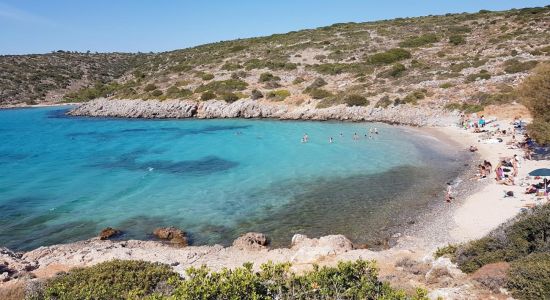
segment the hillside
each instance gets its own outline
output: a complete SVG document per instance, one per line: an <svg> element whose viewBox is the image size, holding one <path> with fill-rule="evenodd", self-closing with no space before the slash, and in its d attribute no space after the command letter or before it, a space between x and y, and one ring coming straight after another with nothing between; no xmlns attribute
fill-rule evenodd
<svg viewBox="0 0 550 300"><path fill-rule="evenodd" d="M204 100L217 99L232 102L242 98L258 99L295 105L312 102L318 107L327 107L344 103L350 106L384 107L405 104L459 108L469 111L479 110L484 105L511 102L515 100L513 90L535 65L550 58L550 7L495 12L483 11L473 14L452 14L361 23L348 23L257 38L221 42L180 50L155 54L103 54L63 53L0 57L0 104L86 101L100 97L123 99L173 99Z"/></svg>

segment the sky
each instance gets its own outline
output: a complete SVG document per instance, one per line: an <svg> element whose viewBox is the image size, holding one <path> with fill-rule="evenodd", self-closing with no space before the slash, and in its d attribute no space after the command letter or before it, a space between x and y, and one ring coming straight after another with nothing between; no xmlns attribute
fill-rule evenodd
<svg viewBox="0 0 550 300"><path fill-rule="evenodd" d="M184 48L206 43L233 39L268 35L344 22L358 22L405 17L479 11L480 9L499 10L550 5L550 0L484 0L385 0L381 1L367 0L246 0L242 1L220 0L182 1L152 0L0 0L0 54L48 53L56 50L104 52L159 52Z"/></svg>

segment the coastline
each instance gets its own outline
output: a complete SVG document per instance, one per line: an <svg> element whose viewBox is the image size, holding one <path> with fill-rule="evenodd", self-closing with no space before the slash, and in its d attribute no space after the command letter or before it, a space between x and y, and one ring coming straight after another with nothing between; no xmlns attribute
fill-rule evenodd
<svg viewBox="0 0 550 300"><path fill-rule="evenodd" d="M0 105L0 110L19 109L44 108L42 107L55 107L72 106L79 105L83 103L74 103L66 102L68 103L62 102L64 103L50 103L34 104L30 105L23 103L16 104L12 105L3 105L5 106Z"/></svg>
<svg viewBox="0 0 550 300"><path fill-rule="evenodd" d="M367 249L359 249L343 236L329 236L311 239L301 236L293 238L289 247L272 249L264 247L245 249L233 246L225 247L219 245L178 248L160 241L103 241L96 238L79 242L42 247L23 253L16 253L0 248L0 260L11 261L11 265L20 273L31 272L38 278L48 278L60 271L65 271L75 267L88 266L111 259L136 259L166 263L172 265L175 271L183 274L188 267L206 265L214 270L240 266L246 262L253 262L256 267L268 261L279 262L291 261L296 271L311 269L313 264L333 265L342 260L371 259L376 260L381 270L381 276L390 280L398 280L398 284L405 284L403 279L392 278L396 271L401 271L397 265L404 259L420 261L434 268L441 261L433 258L433 252L439 247L451 243L460 243L481 237L519 213L523 204L532 202L518 198L506 199L501 198L503 186L496 184L491 177L481 181L473 181L469 180L475 170L476 162L487 159L494 163L502 156L511 156L520 150L507 149L506 142L495 144L485 144L479 143L475 134L451 125L442 127L410 127L411 130L423 132L438 140L453 143L459 151L466 151L470 145L475 145L480 150L468 161L464 161L467 165L458 177L463 182L457 187L456 201L450 204L442 202L436 204L434 210L423 215L421 221L409 227L397 236L392 236L396 243L390 249L378 251ZM545 161L527 161L520 167L520 177L524 177L527 172L542 165ZM444 287L436 283L419 282L414 284L439 289ZM520 196L523 188L516 186L511 188ZM504 120L497 123L507 126L508 121ZM460 272L450 264L445 267ZM460 275L461 280L467 280L465 276Z"/></svg>

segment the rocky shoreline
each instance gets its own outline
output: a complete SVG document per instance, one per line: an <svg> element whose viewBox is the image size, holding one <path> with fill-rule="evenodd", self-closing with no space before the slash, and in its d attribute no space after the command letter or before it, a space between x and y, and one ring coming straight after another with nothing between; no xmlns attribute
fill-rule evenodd
<svg viewBox="0 0 550 300"><path fill-rule="evenodd" d="M363 107L356 106L350 107L341 105L325 108L316 108L316 101L312 100L299 106L281 103L277 103L247 99L240 100L230 103L218 100L203 101L199 102L186 100L132 100L100 98L83 104L71 110L68 114L74 116L107 117L130 118L163 119L170 118L174 119L193 118L203 119L224 118L269 118L285 120L317 120L366 121L417 126L443 126L454 123L458 118L458 113L438 108L423 106L402 105L385 108Z"/></svg>

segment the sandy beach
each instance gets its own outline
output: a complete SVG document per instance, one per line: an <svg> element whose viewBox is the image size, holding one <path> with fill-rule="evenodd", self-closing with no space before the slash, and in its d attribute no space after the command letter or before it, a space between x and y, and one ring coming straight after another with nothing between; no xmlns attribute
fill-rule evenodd
<svg viewBox="0 0 550 300"><path fill-rule="evenodd" d="M525 188L519 185L507 186L496 183L493 172L486 178L481 180L484 185L480 190L462 200L458 199L460 203L453 213L453 220L456 227L449 232L453 242L464 242L482 237L506 221L518 214L526 205L541 204L545 201L538 200L532 195L524 194ZM521 159L524 152L520 149L511 149L507 143L512 139L511 135L502 137L503 143L487 144L479 141L481 135L456 127L442 127L437 129L462 145L466 148L472 145L477 147L481 159L490 161L495 166L501 158L511 157L516 153ZM535 183L535 180L524 180L532 170L548 166L548 161L542 160L541 161L520 159L519 171L517 177L519 182ZM503 129L511 128L511 120L499 120L489 126L496 125ZM504 191L513 191L515 196L504 198Z"/></svg>

